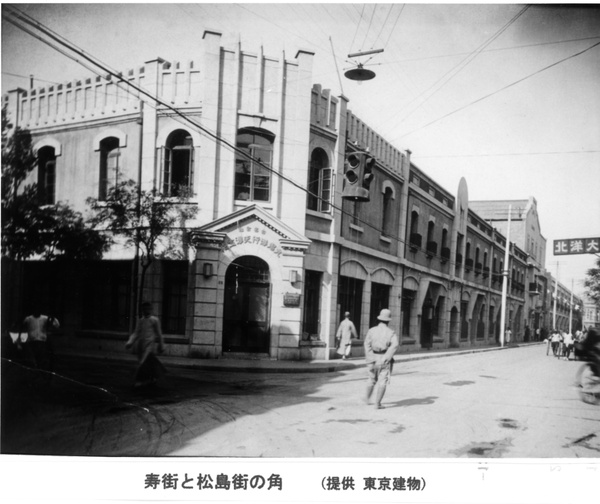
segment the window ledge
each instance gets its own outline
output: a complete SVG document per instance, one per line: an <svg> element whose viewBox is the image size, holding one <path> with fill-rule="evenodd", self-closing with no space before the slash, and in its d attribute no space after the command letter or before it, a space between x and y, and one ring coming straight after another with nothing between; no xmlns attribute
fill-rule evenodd
<svg viewBox="0 0 600 504"><path fill-rule="evenodd" d="M391 245L392 241L389 237L382 235L380 237L380 241L384 242Z"/></svg>
<svg viewBox="0 0 600 504"><path fill-rule="evenodd" d="M349 225L350 229L355 231L359 233L364 233L364 228L361 227L351 223Z"/></svg>
<svg viewBox="0 0 600 504"><path fill-rule="evenodd" d="M177 204L181 205L198 206L198 203L193 201L182 201L177 197L163 197L163 198L156 199L157 203L166 204Z"/></svg>
<svg viewBox="0 0 600 504"><path fill-rule="evenodd" d="M265 202L249 200L235 200L234 204L240 207L244 207L256 205L266 209L271 210L273 209L273 204L269 202Z"/></svg>
<svg viewBox="0 0 600 504"><path fill-rule="evenodd" d="M333 220L333 216L328 212L321 212L313 210L307 209L306 210L307 215L311 215L311 216L331 221Z"/></svg>

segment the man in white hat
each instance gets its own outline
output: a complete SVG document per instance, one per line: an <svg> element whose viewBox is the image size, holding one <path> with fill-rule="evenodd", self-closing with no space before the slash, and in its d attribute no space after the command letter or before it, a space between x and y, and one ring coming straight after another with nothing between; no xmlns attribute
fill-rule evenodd
<svg viewBox="0 0 600 504"><path fill-rule="evenodd" d="M375 404L376 409L383 408L381 402L391 375L393 363L393 357L399 346L399 341L396 334L388 325L391 320L391 313L389 309L383 309L378 316L379 324L368 331L364 342L366 360L368 372L368 382L365 399L368 404L374 388L377 385Z"/></svg>

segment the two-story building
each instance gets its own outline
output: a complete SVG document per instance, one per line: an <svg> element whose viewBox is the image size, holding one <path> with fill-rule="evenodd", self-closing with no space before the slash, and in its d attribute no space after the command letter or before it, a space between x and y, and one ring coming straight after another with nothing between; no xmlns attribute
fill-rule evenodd
<svg viewBox="0 0 600 504"><path fill-rule="evenodd" d="M40 88L11 91L5 99L12 124L31 131L39 166L29 177L47 194L47 204L65 200L77 210L87 212L86 197L105 198L108 188L118 180L133 179L144 189L157 189L167 205L183 186L192 190L190 204L197 207L196 219L181 224L189 238L178 251L160 254L149 270L143 295L160 318L166 338L168 354L204 358L241 357L284 359L329 359L335 355L335 332L344 311L349 311L359 333L354 355L362 354L361 342L382 308L389 308L402 343L400 351L493 345L499 342L503 278L509 279L505 320L519 342L530 319L527 300L531 257L544 253L510 240L469 202L467 181L462 178L455 194L440 186L410 160L410 150L400 151L351 112L348 99L312 83L312 53L301 50L292 58L245 51L240 45L223 48L219 32L205 31L197 60L181 63L156 59L117 75L103 75ZM22 285L31 286L15 312L21 317L36 303L59 318L64 331L59 344L104 350L122 348L135 314L134 290L137 283L134 248L116 244L102 260L67 264L29 261L22 265ZM343 198L346 156L367 151L375 160L368 202ZM504 265L505 247L509 246L509 264Z"/></svg>

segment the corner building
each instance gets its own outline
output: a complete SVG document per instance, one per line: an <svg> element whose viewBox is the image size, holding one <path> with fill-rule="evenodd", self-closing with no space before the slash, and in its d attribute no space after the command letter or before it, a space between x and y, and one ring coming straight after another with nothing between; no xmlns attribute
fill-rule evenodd
<svg viewBox="0 0 600 504"><path fill-rule="evenodd" d="M189 241L176 257L166 254L151 266L143 294L161 320L168 354L199 358L333 359L335 333L344 311L350 311L360 337L352 355L362 355L362 340L382 308L390 308L403 351L497 344L499 333L503 264L506 238L469 206L467 182L462 179L455 195L440 186L410 160L410 152L393 147L348 109L348 99L312 83L312 53L300 50L293 58L246 52L240 46L223 48L219 32L205 31L198 60L185 63L156 59L121 75L173 107L164 106L106 76L78 80L61 85L9 92L4 98L12 123L31 131L39 165L28 181L38 183L49 196L48 204L64 200L85 213L87 196L101 198L117 179L136 179L144 189L158 188L168 199L183 185L191 188L198 211L195 221L186 223ZM131 327L134 249L116 245L101 261L58 266L32 260L18 265L24 286L34 277L40 289L15 301L9 312L24 313L36 302L60 318L64 331L59 345L99 350L120 350ZM368 151L376 160L368 203L342 199L345 156L354 151ZM510 268L513 280L507 303L507 320L517 340L523 340L527 252L511 243ZM231 144L252 157L242 156ZM181 118L181 113L202 128Z"/></svg>

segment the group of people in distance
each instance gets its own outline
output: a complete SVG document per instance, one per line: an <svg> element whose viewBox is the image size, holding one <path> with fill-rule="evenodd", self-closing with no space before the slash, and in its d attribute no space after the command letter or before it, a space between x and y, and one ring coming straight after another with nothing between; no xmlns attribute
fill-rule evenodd
<svg viewBox="0 0 600 504"><path fill-rule="evenodd" d="M41 371L52 373L54 369L54 356L53 333L60 329L58 318L42 314L37 307L31 315L27 316L15 331L8 331L12 340L11 345L22 361ZM135 379L134 386L138 387L155 385L158 380L165 372L165 368L156 356L164 351L164 342L159 319L152 314L152 304L147 302L142 304L142 315L137 321L135 329L124 346L137 356L138 363L135 373Z"/></svg>
<svg viewBox="0 0 600 504"><path fill-rule="evenodd" d="M551 350L552 355L560 359L571 360L571 353L574 360L582 359L600 362L600 332L595 327L590 327L583 331L577 330L574 336L570 333L554 329L546 339L546 355L549 355Z"/></svg>
<svg viewBox="0 0 600 504"><path fill-rule="evenodd" d="M570 360L572 353L575 360L578 356L578 353L576 352L575 343L581 343L585 337L583 332L578 330L574 336L570 333L556 329L553 329L545 340L547 346L546 351L546 355L549 355L552 350L552 355L560 359Z"/></svg>

